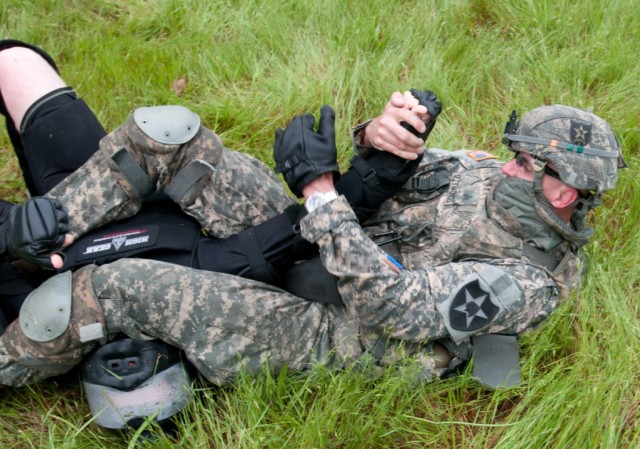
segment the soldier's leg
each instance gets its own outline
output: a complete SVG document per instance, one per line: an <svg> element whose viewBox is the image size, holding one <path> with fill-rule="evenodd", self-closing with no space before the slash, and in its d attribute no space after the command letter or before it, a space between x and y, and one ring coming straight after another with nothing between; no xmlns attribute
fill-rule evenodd
<svg viewBox="0 0 640 449"><path fill-rule="evenodd" d="M117 321L122 331L133 338L149 335L182 349L191 363L211 382L221 385L230 382L242 369L256 374L267 362L277 372L286 364L292 372L307 369L316 359L325 357L329 351L329 314L324 306L297 298L269 285L229 275L195 270L147 260L123 260L110 265L96 268L91 275L92 290L102 305L108 324Z"/></svg>
<svg viewBox="0 0 640 449"><path fill-rule="evenodd" d="M223 237L274 216L283 211L291 202L283 187L264 165L255 159L224 148L218 136L206 128L199 125L199 117L186 108L174 106L137 109L124 124L100 141L100 150L78 170L49 192L48 196L59 199L63 204L70 217L71 234L78 235L112 220L132 215L139 210L142 200L156 191L167 189L167 194L182 206L186 212L196 217L211 234Z"/></svg>
<svg viewBox="0 0 640 449"><path fill-rule="evenodd" d="M62 179L81 165L97 150L99 140L106 134L91 110L62 79L52 58L40 48L15 40L0 40L0 113L6 116L7 130L22 170L26 185L32 196L43 195Z"/></svg>
<svg viewBox="0 0 640 449"><path fill-rule="evenodd" d="M279 289L257 282L223 274L195 270L155 261L135 259L123 259L108 265L84 267L73 274L73 285L68 274L57 275L30 296L21 312L20 320L12 323L0 340L0 384L19 386L67 371L80 362L83 355L110 336L122 333L137 339L157 338L183 350L193 365L211 382L224 385L244 369L256 374L266 363L277 371L286 364L294 371L307 369L314 361L327 357L332 343L329 338L331 322L328 307L292 296Z"/></svg>

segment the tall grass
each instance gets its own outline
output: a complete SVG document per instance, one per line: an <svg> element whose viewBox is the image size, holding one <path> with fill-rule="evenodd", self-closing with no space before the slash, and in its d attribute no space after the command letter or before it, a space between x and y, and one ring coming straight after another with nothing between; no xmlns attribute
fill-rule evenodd
<svg viewBox="0 0 640 449"><path fill-rule="evenodd" d="M307 375L243 377L221 390L199 381L194 400L177 422L177 434L166 435L148 424L159 437L144 444L137 433L116 436L93 425L75 375L20 390L0 389L0 446L5 447L174 447L497 448L631 448L640 446L638 420L640 416L638 270L640 244L637 164L640 141L640 9L634 0L513 0L505 3L486 0L369 0L262 0L4 0L0 5L0 36L23 39L46 48L58 61L64 78L93 107L108 130L118 126L137 105L177 103L190 107L233 148L253 154L270 164L274 130L301 112L317 112L325 102L336 109L340 163L346 167L350 153L349 127L380 112L393 89L430 88L438 93L445 108L429 144L440 148L484 148L505 156L499 138L509 112L557 102L591 109L608 120L616 130L630 168L621 174L618 185L593 218L597 231L587 249L589 264L585 285L541 327L521 339L523 385L508 390L492 391L475 384L468 371L456 378L421 386L412 385L393 368L376 381L356 372L336 373L320 368ZM0 134L0 197L18 201L26 198L6 134Z"/></svg>

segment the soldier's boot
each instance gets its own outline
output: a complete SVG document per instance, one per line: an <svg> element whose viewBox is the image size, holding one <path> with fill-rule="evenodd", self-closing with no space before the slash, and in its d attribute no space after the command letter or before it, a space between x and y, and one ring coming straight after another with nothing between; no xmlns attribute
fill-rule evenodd
<svg viewBox="0 0 640 449"><path fill-rule="evenodd" d="M70 233L75 236L108 222L133 215L139 210L143 200L157 191L163 191L181 206L185 212L195 217L206 230L218 236L226 236L282 212L291 200L273 174L256 159L225 149L219 137L208 129L201 126L199 117L188 109L180 106L160 106L137 109L124 124L103 138L99 150L79 169L50 191L48 195L61 201L70 217Z"/></svg>

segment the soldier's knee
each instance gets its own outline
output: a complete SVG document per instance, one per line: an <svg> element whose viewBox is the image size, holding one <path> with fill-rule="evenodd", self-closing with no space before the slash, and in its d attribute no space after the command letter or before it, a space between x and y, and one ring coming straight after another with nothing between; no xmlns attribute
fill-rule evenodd
<svg viewBox="0 0 640 449"><path fill-rule="evenodd" d="M21 309L19 319L11 324L3 337L7 350L18 364L54 375L68 371L80 361L83 354L92 348L96 341L106 342L106 335L103 316L99 305L93 301L74 301L73 294L72 273L66 272L52 277L31 293L25 301Z"/></svg>
<svg viewBox="0 0 640 449"><path fill-rule="evenodd" d="M104 138L101 144L101 149L114 169L122 176L127 185L123 186L130 196L145 197L170 183L181 170L195 160L200 160L212 166L217 164L223 149L221 140L212 131L200 126L200 117L183 106L166 106L137 108L125 124Z"/></svg>
<svg viewBox="0 0 640 449"><path fill-rule="evenodd" d="M133 114L133 118L136 125L153 141L168 145L181 145L187 143L195 136L199 129L200 125L200 117L185 107L174 105L164 105L166 106L143 107L136 109Z"/></svg>

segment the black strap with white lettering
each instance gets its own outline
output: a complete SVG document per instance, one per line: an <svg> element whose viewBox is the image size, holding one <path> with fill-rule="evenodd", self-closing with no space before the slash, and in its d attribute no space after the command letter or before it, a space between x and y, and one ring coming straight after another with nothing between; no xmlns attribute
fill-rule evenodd
<svg viewBox="0 0 640 449"><path fill-rule="evenodd" d="M106 225L83 236L65 251L65 263L63 270L74 269L89 264L102 265L126 257L138 257L171 262L192 266L196 244L201 235L201 228L197 222L183 213L174 203L163 201L158 203L148 204L134 217Z"/></svg>

